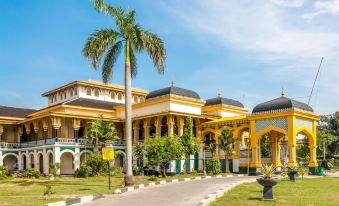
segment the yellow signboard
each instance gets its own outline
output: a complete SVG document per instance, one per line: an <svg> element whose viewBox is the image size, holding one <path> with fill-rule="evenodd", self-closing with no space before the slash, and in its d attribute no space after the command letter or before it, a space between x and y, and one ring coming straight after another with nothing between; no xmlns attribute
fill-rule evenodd
<svg viewBox="0 0 339 206"><path fill-rule="evenodd" d="M104 161L105 160L114 160L115 158L114 152L113 148L102 148L102 153Z"/></svg>

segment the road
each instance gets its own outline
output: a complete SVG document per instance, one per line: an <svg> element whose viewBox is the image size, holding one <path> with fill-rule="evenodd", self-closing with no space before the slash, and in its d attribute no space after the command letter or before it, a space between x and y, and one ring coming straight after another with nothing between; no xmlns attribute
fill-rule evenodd
<svg viewBox="0 0 339 206"><path fill-rule="evenodd" d="M181 182L162 185L158 185L137 190L117 195L113 195L88 203L82 205L86 206L109 206L113 205L126 206L189 206L195 206L203 199L210 194L230 184L240 180L251 179L254 177L223 177L221 178L213 178L209 179L195 180L187 182Z"/></svg>

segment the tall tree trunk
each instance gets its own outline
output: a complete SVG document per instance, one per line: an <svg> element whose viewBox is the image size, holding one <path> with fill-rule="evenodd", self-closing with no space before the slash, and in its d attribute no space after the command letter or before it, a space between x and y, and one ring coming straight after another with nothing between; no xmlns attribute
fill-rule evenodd
<svg viewBox="0 0 339 206"><path fill-rule="evenodd" d="M164 179L166 176L166 169L165 165L167 164L161 164L160 168L161 166L161 170L162 176Z"/></svg>
<svg viewBox="0 0 339 206"><path fill-rule="evenodd" d="M131 68L130 61L129 44L129 40L127 39L125 44L126 48L125 51L126 51L125 72L125 128L126 142L127 164L127 171L125 177L125 185L128 186L133 185L134 183L132 167L132 106L131 101L132 97L131 86Z"/></svg>

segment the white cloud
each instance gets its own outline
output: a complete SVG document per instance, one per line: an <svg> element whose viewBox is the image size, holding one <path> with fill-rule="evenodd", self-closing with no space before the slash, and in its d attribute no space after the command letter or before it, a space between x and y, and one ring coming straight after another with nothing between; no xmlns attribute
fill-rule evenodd
<svg viewBox="0 0 339 206"><path fill-rule="evenodd" d="M217 48L221 46L245 53L251 59L272 65L274 68L267 67L267 72L268 78L275 78L281 82L287 81L292 82L308 91L313 82L316 70L321 57L325 57L324 65L325 69L320 85L328 90L322 94L319 94L319 98L326 99L333 99L333 96L339 96L339 85L337 81L339 74L338 70L339 64L337 61L339 54L339 30L325 19L320 19L319 25L313 24L302 18L305 8L293 12L283 7L302 7L305 1L284 1L276 0L272 2L266 1L253 1L249 0L243 1L206 0L182 1L163 1L165 10L169 12L178 19L175 26L180 26L199 40L199 43L208 42L205 44L212 43ZM338 1L326 4L317 2L317 10L331 10L331 13L335 13L337 9L330 7ZM332 103L327 103L320 106L324 107L322 112L337 109L334 100ZM328 104L333 105L328 108Z"/></svg>
<svg viewBox="0 0 339 206"><path fill-rule="evenodd" d="M305 0L271 0L273 3L279 6L288 7L295 7L295 8L303 6L305 4Z"/></svg>
<svg viewBox="0 0 339 206"><path fill-rule="evenodd" d="M316 1L314 4L314 11L303 15L303 18L310 20L317 16L324 14L330 14L335 15L339 13L339 0L323 0L321 1Z"/></svg>

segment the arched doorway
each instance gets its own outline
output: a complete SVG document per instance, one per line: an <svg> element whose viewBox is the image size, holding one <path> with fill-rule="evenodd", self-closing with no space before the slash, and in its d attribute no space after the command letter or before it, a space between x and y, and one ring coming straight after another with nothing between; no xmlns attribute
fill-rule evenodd
<svg viewBox="0 0 339 206"><path fill-rule="evenodd" d="M214 156L215 154L216 156L216 147L217 147L215 139L215 134L211 132L207 132L204 136L204 148L205 146L204 150L206 151L206 158L210 158Z"/></svg>
<svg viewBox="0 0 339 206"><path fill-rule="evenodd" d="M123 170L124 172L126 168L125 165L125 154L123 152L119 151L117 151L115 155L114 166L117 167L122 167L125 169Z"/></svg>
<svg viewBox="0 0 339 206"><path fill-rule="evenodd" d="M48 162L49 166L54 164L53 157L53 153L50 152L48 155Z"/></svg>
<svg viewBox="0 0 339 206"><path fill-rule="evenodd" d="M18 169L18 159L15 155L11 154L7 154L9 155L5 155L5 157L3 159L3 165L7 167L8 171L9 174L13 174L14 171Z"/></svg>
<svg viewBox="0 0 339 206"><path fill-rule="evenodd" d="M29 166L31 167L29 168L34 168L35 166L34 158L34 154L30 154L29 156L29 160L30 164Z"/></svg>
<svg viewBox="0 0 339 206"><path fill-rule="evenodd" d="M21 158L22 160L21 165L22 163L22 168L23 170L27 170L27 158L25 154L22 154Z"/></svg>
<svg viewBox="0 0 339 206"><path fill-rule="evenodd" d="M39 171L42 175L44 171L43 168L44 167L43 160L43 154L39 153L38 156L39 167Z"/></svg>
<svg viewBox="0 0 339 206"><path fill-rule="evenodd" d="M74 174L74 157L72 153L70 152L65 152L60 156L61 166L60 171L61 175L67 175Z"/></svg>

